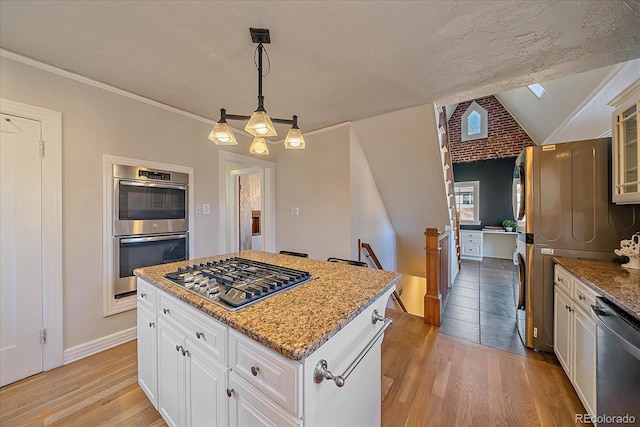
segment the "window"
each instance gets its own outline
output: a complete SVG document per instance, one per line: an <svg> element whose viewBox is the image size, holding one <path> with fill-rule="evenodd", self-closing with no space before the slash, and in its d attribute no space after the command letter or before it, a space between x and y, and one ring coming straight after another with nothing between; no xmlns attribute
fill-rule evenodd
<svg viewBox="0 0 640 427"><path fill-rule="evenodd" d="M471 104L461 118L461 140L466 141L487 138L488 132L488 128L487 111L474 101Z"/></svg>
<svg viewBox="0 0 640 427"><path fill-rule="evenodd" d="M543 86L537 83L535 84L528 85L529 90L539 99L541 99L541 98L545 92L545 90Z"/></svg>
<svg viewBox="0 0 640 427"><path fill-rule="evenodd" d="M469 181L465 182L455 182L454 185L456 206L460 216L460 223L468 225L480 225L479 210L480 201L479 194L479 181Z"/></svg>

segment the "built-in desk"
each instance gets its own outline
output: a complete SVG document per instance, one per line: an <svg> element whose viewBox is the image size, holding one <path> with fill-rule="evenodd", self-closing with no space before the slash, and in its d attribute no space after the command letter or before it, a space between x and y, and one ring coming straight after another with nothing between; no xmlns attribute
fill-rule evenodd
<svg viewBox="0 0 640 427"><path fill-rule="evenodd" d="M460 229L461 258L481 261L485 257L495 258L512 259L516 246L517 233L513 232L482 230L468 230Z"/></svg>

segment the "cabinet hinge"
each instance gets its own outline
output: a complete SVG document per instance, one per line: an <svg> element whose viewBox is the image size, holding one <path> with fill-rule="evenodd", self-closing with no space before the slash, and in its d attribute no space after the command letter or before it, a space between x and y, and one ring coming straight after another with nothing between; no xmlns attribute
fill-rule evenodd
<svg viewBox="0 0 640 427"><path fill-rule="evenodd" d="M39 156L43 158L45 154L45 144L43 140L40 140L39 143Z"/></svg>
<svg viewBox="0 0 640 427"><path fill-rule="evenodd" d="M46 344L46 338L47 332L46 328L41 328L40 331L40 343L42 344Z"/></svg>

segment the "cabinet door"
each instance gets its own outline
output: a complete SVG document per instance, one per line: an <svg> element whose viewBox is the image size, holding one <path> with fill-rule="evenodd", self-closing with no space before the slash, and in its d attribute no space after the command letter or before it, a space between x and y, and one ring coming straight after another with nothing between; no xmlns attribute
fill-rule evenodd
<svg viewBox="0 0 640 427"><path fill-rule="evenodd" d="M186 402L187 426L210 426L227 426L227 397L226 393L227 385L227 370L210 356L205 350L201 348L187 337L186 342Z"/></svg>
<svg viewBox="0 0 640 427"><path fill-rule="evenodd" d="M571 328L572 304L570 299L556 285L555 289L554 310L554 350L560 362L570 379L572 378L571 350L572 340Z"/></svg>
<svg viewBox="0 0 640 427"><path fill-rule="evenodd" d="M185 381L184 377L185 365L185 358L182 353L184 342L184 336L178 332L171 326L170 321L168 321L160 317L157 319L158 325L158 409L160 413L169 426L184 426L186 422L186 418L184 413L185 403Z"/></svg>
<svg viewBox="0 0 640 427"><path fill-rule="evenodd" d="M295 418L273 402L254 387L244 380L234 372L231 372L229 376L229 388L231 392L229 407L229 426L236 427L250 426L254 427L263 426L277 426L281 427L292 426L299 426L303 422L299 419Z"/></svg>
<svg viewBox="0 0 640 427"><path fill-rule="evenodd" d="M596 415L596 324L587 313L580 309L576 309L574 319L574 342L575 342L573 363L574 371L574 385L587 411L592 415Z"/></svg>
<svg viewBox="0 0 640 427"><path fill-rule="evenodd" d="M138 349L137 353L138 367L138 383L145 393L156 409L158 408L157 397L157 345L156 318L155 314L142 306L138 303L137 314L137 343Z"/></svg>

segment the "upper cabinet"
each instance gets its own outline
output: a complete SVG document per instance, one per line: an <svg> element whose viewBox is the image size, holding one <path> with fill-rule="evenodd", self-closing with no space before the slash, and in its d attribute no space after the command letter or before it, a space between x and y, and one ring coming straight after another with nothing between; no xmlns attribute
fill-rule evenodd
<svg viewBox="0 0 640 427"><path fill-rule="evenodd" d="M640 108L640 79L608 104L615 108L613 115L613 146L612 165L613 177L612 202L619 204L625 204L640 203L640 177L638 169L640 156L638 121L638 112Z"/></svg>

